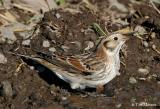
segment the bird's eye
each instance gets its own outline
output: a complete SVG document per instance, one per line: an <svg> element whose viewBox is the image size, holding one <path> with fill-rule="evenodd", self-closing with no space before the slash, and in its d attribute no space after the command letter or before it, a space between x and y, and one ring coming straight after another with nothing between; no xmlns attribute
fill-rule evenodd
<svg viewBox="0 0 160 109"><path fill-rule="evenodd" d="M114 37L114 40L118 40L118 37Z"/></svg>

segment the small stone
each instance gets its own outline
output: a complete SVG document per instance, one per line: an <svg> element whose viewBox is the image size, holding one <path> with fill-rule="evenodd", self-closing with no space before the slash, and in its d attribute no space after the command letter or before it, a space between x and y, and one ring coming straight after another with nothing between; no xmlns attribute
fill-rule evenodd
<svg viewBox="0 0 160 109"><path fill-rule="evenodd" d="M49 50L50 51L52 52L56 52L56 49L54 47L50 47Z"/></svg>
<svg viewBox="0 0 160 109"><path fill-rule="evenodd" d="M0 55L0 63L2 64L6 64L7 63L7 59L1 52Z"/></svg>
<svg viewBox="0 0 160 109"><path fill-rule="evenodd" d="M0 44L4 44L6 41L7 40L3 37L0 37Z"/></svg>
<svg viewBox="0 0 160 109"><path fill-rule="evenodd" d="M32 40L24 40L22 43L22 45L29 46L31 41Z"/></svg>
<svg viewBox="0 0 160 109"><path fill-rule="evenodd" d="M56 13L55 15L58 20L61 16L59 13Z"/></svg>
<svg viewBox="0 0 160 109"><path fill-rule="evenodd" d="M139 80L143 81L147 80L147 78L139 78Z"/></svg>
<svg viewBox="0 0 160 109"><path fill-rule="evenodd" d="M61 98L63 101L67 100L67 97L63 97Z"/></svg>
<svg viewBox="0 0 160 109"><path fill-rule="evenodd" d="M11 97L13 96L13 92L11 84L9 81L6 80L1 82L2 88L1 93L2 91L2 96Z"/></svg>
<svg viewBox="0 0 160 109"><path fill-rule="evenodd" d="M84 42L88 45L87 46L84 50L88 50L94 47L94 43L90 41L88 41Z"/></svg>
<svg viewBox="0 0 160 109"><path fill-rule="evenodd" d="M136 102L136 98L134 97L132 97L130 101L132 102L130 103L135 103Z"/></svg>
<svg viewBox="0 0 160 109"><path fill-rule="evenodd" d="M46 47L44 48L50 47L50 45L49 41L45 40L44 42L43 40L43 47Z"/></svg>
<svg viewBox="0 0 160 109"><path fill-rule="evenodd" d="M138 72L144 75L147 75L149 73L149 69L145 68L140 68L139 67Z"/></svg>
<svg viewBox="0 0 160 109"><path fill-rule="evenodd" d="M130 77L129 79L129 83L134 84L138 83L137 82L137 81L134 77Z"/></svg>
<svg viewBox="0 0 160 109"><path fill-rule="evenodd" d="M147 41L142 41L143 46L147 48L149 45Z"/></svg>
<svg viewBox="0 0 160 109"><path fill-rule="evenodd" d="M156 35L156 33L154 32L151 33L151 38L154 39L155 39Z"/></svg>
<svg viewBox="0 0 160 109"><path fill-rule="evenodd" d="M117 104L116 107L119 108L123 105L121 104Z"/></svg>
<svg viewBox="0 0 160 109"><path fill-rule="evenodd" d="M150 52L150 49L146 49L147 52Z"/></svg>
<svg viewBox="0 0 160 109"><path fill-rule="evenodd" d="M135 27L134 31L137 31L139 35L144 35L146 32L145 28L141 26L140 27L139 25Z"/></svg>
<svg viewBox="0 0 160 109"><path fill-rule="evenodd" d="M30 69L33 70L36 68L34 66L30 66Z"/></svg>
<svg viewBox="0 0 160 109"><path fill-rule="evenodd" d="M155 49L156 49L156 47L153 43L152 48Z"/></svg>
<svg viewBox="0 0 160 109"><path fill-rule="evenodd" d="M13 28L9 26L5 26L5 27L0 28L1 35L4 37L4 40L5 38L8 44L13 44L17 39L13 31Z"/></svg>

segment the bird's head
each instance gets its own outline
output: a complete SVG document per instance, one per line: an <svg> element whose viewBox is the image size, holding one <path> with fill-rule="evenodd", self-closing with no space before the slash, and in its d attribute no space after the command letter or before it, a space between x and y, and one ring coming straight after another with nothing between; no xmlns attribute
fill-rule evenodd
<svg viewBox="0 0 160 109"><path fill-rule="evenodd" d="M125 41L129 39L129 36L120 34L119 33L115 33L106 38L102 39L101 46L103 46L105 48L106 52L112 55L116 53L120 53L119 52L122 46L125 42Z"/></svg>

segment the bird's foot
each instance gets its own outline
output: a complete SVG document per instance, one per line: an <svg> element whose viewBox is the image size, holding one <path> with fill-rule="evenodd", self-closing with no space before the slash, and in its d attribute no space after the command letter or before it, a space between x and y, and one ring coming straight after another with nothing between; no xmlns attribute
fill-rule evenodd
<svg viewBox="0 0 160 109"><path fill-rule="evenodd" d="M97 84L96 91L99 95L100 94L104 93L104 85L99 84L98 86Z"/></svg>

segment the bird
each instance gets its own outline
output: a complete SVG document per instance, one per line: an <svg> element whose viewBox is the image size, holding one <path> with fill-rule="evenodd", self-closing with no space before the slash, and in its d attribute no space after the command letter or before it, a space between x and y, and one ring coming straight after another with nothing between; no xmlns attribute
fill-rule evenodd
<svg viewBox="0 0 160 109"><path fill-rule="evenodd" d="M109 82L118 75L121 73L119 73L120 67L120 58L119 54L120 50L124 44L129 38L130 37L125 34L118 33L115 33L111 34L107 37L103 37L97 45L95 50L91 52L77 55L73 55L67 56L55 54L56 53L49 54L42 52L37 51L38 56L29 56L20 54L12 53L26 58L28 58L41 64L49 69L54 73L61 79L70 84L71 89L80 89L82 90L88 87L92 88L96 88L100 86L103 86Z"/></svg>

